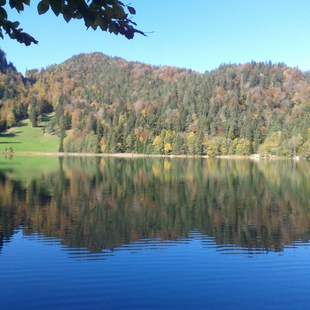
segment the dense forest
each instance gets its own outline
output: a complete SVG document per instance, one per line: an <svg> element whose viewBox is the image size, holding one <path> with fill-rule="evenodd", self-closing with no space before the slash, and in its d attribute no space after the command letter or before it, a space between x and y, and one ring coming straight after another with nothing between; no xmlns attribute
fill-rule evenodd
<svg viewBox="0 0 310 310"><path fill-rule="evenodd" d="M2 51L0 57L0 132L18 124L20 120L29 117L33 126L38 126L43 115L53 112L53 117L44 129L60 137L59 150L69 152L130 152L162 154L191 154L212 156L233 154L246 155L257 153L265 155L277 155L310 157L310 75L295 68L290 68L283 64L261 63L254 62L240 65L223 65L213 71L202 74L188 70L162 66L158 67L106 56L100 53L86 54L75 56L59 65L53 65L45 69L27 71L25 77L18 73L12 64L8 63Z"/></svg>

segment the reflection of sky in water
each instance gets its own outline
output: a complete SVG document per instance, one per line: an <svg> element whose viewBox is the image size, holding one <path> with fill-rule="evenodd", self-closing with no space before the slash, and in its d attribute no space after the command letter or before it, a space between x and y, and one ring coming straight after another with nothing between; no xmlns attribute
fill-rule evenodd
<svg viewBox="0 0 310 310"><path fill-rule="evenodd" d="M309 291L310 271L310 253L308 248L304 246L289 248L282 252L266 252L261 255L239 255L242 251L235 255L221 255L213 241L198 234L192 235L190 239L176 242L141 241L118 249L103 259L88 259L86 250L82 256L79 250L64 248L57 240L48 240L37 237L24 237L19 231L4 249L0 259L0 275L1 283L5 283L0 292L0 304L2 309L20 309L20 305L26 305L33 309L144 309L149 308L172 309L198 308L237 309L306 309L310 301ZM85 253L87 259L82 259Z"/></svg>

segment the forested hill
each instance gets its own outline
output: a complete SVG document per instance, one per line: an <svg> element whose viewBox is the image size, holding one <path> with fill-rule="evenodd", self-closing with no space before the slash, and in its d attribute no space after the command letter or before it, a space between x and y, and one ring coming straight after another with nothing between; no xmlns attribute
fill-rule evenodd
<svg viewBox="0 0 310 310"><path fill-rule="evenodd" d="M214 155L263 153L292 156L298 154L305 156L310 156L310 84L308 75L296 69L287 67L283 64L259 63L251 63L239 65L224 65L211 72L201 74L188 70L169 67L157 67L94 53L78 55L59 65L54 65L40 71L34 70L28 72L21 88L16 91L14 96L0 93L2 130L12 125L12 114L16 123L27 114L36 127L36 119L44 113L55 110L55 117L51 120L47 129L61 136L60 150L79 152L134 152L176 154L201 154Z"/></svg>
<svg viewBox="0 0 310 310"><path fill-rule="evenodd" d="M21 74L17 72L13 64L8 62L4 53L0 48L0 133L8 127L14 126L17 122L19 120L27 117L27 107L26 107L28 103L24 101L25 97L28 95L29 89L27 86L27 82Z"/></svg>
<svg viewBox="0 0 310 310"><path fill-rule="evenodd" d="M7 61L5 53L0 49L0 72L4 73L8 73L6 72L11 71L16 72L16 69L12 63L10 63Z"/></svg>

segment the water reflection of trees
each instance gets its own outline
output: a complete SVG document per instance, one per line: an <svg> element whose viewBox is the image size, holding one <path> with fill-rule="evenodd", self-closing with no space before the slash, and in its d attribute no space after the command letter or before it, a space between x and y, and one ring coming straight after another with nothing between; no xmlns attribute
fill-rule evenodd
<svg viewBox="0 0 310 310"><path fill-rule="evenodd" d="M258 248L279 250L297 240L308 240L310 235L310 183L308 163L272 162L253 163L248 161L202 160L160 160L141 159L133 160L68 159L61 160L57 171L23 182L8 176L6 172L0 173L0 240L8 239L21 224L25 234L37 233L58 238L69 247L85 247L92 251L113 248L143 238L159 238L163 240L172 240L189 235L192 230L199 230L202 234L214 237L217 244L232 244L248 248Z"/></svg>

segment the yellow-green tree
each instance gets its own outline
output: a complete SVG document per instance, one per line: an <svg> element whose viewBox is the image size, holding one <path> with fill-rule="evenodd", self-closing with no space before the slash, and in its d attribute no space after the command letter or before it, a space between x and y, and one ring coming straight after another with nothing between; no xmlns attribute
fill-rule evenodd
<svg viewBox="0 0 310 310"><path fill-rule="evenodd" d="M165 143L164 146L164 153L167 154L171 154L172 150L172 146L171 143Z"/></svg>
<svg viewBox="0 0 310 310"><path fill-rule="evenodd" d="M279 132L276 132L267 137L263 144L259 147L259 153L263 155L279 155L281 148L283 140L283 136L280 130Z"/></svg>
<svg viewBox="0 0 310 310"><path fill-rule="evenodd" d="M237 140L235 150L235 154L240 155L250 155L251 153L252 146L250 141L249 140L244 138L239 138L241 139L235 139Z"/></svg>
<svg viewBox="0 0 310 310"><path fill-rule="evenodd" d="M159 155L162 151L162 148L163 144L161 136L158 135L154 138L153 143L153 148L155 152L155 153L159 153Z"/></svg>

